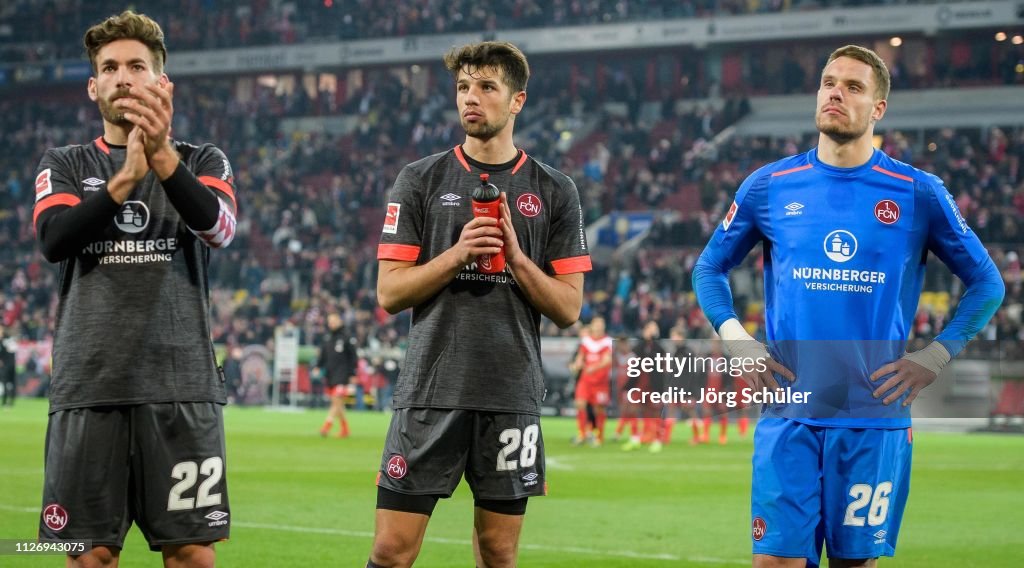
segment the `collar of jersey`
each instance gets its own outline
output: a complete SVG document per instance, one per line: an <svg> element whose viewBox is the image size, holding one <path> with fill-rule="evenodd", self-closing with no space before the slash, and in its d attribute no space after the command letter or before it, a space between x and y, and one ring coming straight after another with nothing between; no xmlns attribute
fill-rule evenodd
<svg viewBox="0 0 1024 568"><path fill-rule="evenodd" d="M523 157L524 153L522 149L517 149L517 155L511 160L501 164L487 164L476 160L471 157L465 152L463 147L460 145L455 148L456 153L462 156L468 164L483 171L492 173L503 172L514 168Z"/></svg>
<svg viewBox="0 0 1024 568"><path fill-rule="evenodd" d="M855 177L866 171L870 170L879 163L883 154L880 150L874 149L871 158L864 164L850 168L845 168L833 166L820 161L817 156L817 146L809 151L807 155L808 163L812 164L815 169L830 175L840 177Z"/></svg>

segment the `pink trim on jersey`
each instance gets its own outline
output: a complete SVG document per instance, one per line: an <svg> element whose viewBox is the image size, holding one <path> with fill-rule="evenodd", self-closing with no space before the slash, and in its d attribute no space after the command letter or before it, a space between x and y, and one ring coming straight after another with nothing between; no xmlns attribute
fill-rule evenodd
<svg viewBox="0 0 1024 568"><path fill-rule="evenodd" d="M217 177L209 176L200 176L196 179L201 183L213 189L219 190L228 196L237 211L237 204L233 188L231 184Z"/></svg>
<svg viewBox="0 0 1024 568"><path fill-rule="evenodd" d="M872 170L889 176L898 179L913 183L913 178L887 170L877 165L872 167Z"/></svg>
<svg viewBox="0 0 1024 568"><path fill-rule="evenodd" d="M785 170L777 172L772 173L770 177L778 177L797 172L812 168L814 166L811 164L806 164L806 165Z"/></svg>
<svg viewBox="0 0 1024 568"><path fill-rule="evenodd" d="M461 145L457 145L454 149L455 156L467 172L471 172L472 171L461 148Z"/></svg>
<svg viewBox="0 0 1024 568"><path fill-rule="evenodd" d="M521 151L521 157L511 171L511 175L515 175L523 165L526 161L528 157L525 151Z"/></svg>
<svg viewBox="0 0 1024 568"><path fill-rule="evenodd" d="M415 245L393 244L379 244L377 255L378 260L411 261L416 261L420 253L421 247Z"/></svg>
<svg viewBox="0 0 1024 568"><path fill-rule="evenodd" d="M455 156L467 172L471 172L472 170L461 148L461 145L457 145L454 149ZM511 171L510 175L515 175L527 160L528 156L525 151L517 150L521 155L519 159Z"/></svg>
<svg viewBox="0 0 1024 568"><path fill-rule="evenodd" d="M580 256L564 258L550 261L555 274L565 274L585 272L592 270L592 265L590 255L582 255Z"/></svg>
<svg viewBox="0 0 1024 568"><path fill-rule="evenodd" d="M106 154L109 155L110 151L109 147L106 143L101 136L94 140L94 142L99 149Z"/></svg>
<svg viewBox="0 0 1024 568"><path fill-rule="evenodd" d="M34 206L33 221L34 226L40 214L52 207L60 205L70 206L72 207L80 203L81 199L75 195L67 193L57 193L46 197L40 201Z"/></svg>
<svg viewBox="0 0 1024 568"><path fill-rule="evenodd" d="M219 209L218 220L212 228L202 231L197 231L190 228L190 231L212 248L223 248L229 245L235 235L236 225L236 220L235 216L224 200L218 197Z"/></svg>

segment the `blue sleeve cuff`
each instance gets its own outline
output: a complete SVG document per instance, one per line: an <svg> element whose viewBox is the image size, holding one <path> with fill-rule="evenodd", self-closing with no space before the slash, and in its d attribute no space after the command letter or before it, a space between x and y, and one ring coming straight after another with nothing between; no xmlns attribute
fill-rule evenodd
<svg viewBox="0 0 1024 568"><path fill-rule="evenodd" d="M990 258L985 268L978 277L969 282L953 317L945 328L936 338L947 350L951 357L956 357L966 345L989 321L1001 305L1005 294L1005 287L1000 274Z"/></svg>
<svg viewBox="0 0 1024 568"><path fill-rule="evenodd" d="M728 280L728 276L699 261L693 269L692 283L699 303L707 318L717 332L722 323L732 318L738 318L734 309L732 295Z"/></svg>

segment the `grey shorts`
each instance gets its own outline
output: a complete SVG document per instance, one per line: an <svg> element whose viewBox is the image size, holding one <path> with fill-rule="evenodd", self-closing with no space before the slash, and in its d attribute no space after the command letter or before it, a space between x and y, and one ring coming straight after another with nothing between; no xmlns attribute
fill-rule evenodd
<svg viewBox="0 0 1024 568"><path fill-rule="evenodd" d="M396 492L411 495L436 495L449 498L464 475L476 499L509 500L546 494L543 440L538 416L457 409L403 408L395 410L386 439L377 485Z"/></svg>
<svg viewBox="0 0 1024 568"><path fill-rule="evenodd" d="M226 477L222 406L215 403L161 403L126 406L80 408L58 411L50 415L46 438L43 507L40 523L40 538L47 540L91 540L94 546L122 547L127 530L135 521L154 552L165 545L213 542L228 538L230 523Z"/></svg>

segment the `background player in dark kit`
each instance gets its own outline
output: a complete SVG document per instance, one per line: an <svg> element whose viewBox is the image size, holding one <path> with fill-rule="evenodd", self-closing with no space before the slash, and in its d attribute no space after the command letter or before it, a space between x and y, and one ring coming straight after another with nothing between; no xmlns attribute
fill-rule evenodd
<svg viewBox="0 0 1024 568"><path fill-rule="evenodd" d="M457 107L466 136L464 144L410 164L401 171L390 194L379 250L378 302L391 314L412 306L414 314L407 355L394 395L395 411L384 448L378 486L375 539L368 566L408 566L415 562L429 518L438 498L450 496L464 474L475 496L474 550L478 567L514 566L528 496L545 494L543 442L538 416L544 389L540 360L539 322L542 314L564 328L576 321L582 306L583 272L590 270L578 193L569 177L533 159L513 145L513 122L525 103L529 68L522 51L509 43L485 42L456 49L446 54L445 63L455 79ZM469 199L484 172L502 192L501 219L474 218ZM476 269L478 255L497 253L502 245L508 266L503 273L485 274Z"/></svg>
<svg viewBox="0 0 1024 568"><path fill-rule="evenodd" d="M222 412L226 392L216 368L209 326L208 267L210 249L227 246L234 236L236 203L231 167L223 153L212 145L195 146L168 138L173 118L173 86L163 72L166 56L162 29L147 17L127 11L90 28L83 39L95 74L88 82L88 93L103 117L104 133L89 144L49 149L41 160L36 180L34 218L39 246L46 259L60 264L59 286L40 537L46 539L89 539L96 548L68 561L75 566L116 566L127 528L135 521L153 550L162 550L165 566L213 566L215 556L212 542L228 538L229 510L226 490Z"/></svg>
<svg viewBox="0 0 1024 568"><path fill-rule="evenodd" d="M358 361L357 341L344 330L343 321L340 314L331 312L327 318L327 331L324 335L319 348L319 355L313 374L321 374L330 400L330 406L324 423L319 433L324 437L329 433L335 419L339 422L339 437L346 437L350 434L345 412L344 400L348 385L354 384Z"/></svg>
<svg viewBox="0 0 1024 568"><path fill-rule="evenodd" d="M16 364L16 344L14 338L9 337L3 325L0 325L0 382L4 383L0 385L3 389L2 402L2 406L13 406L17 393Z"/></svg>

